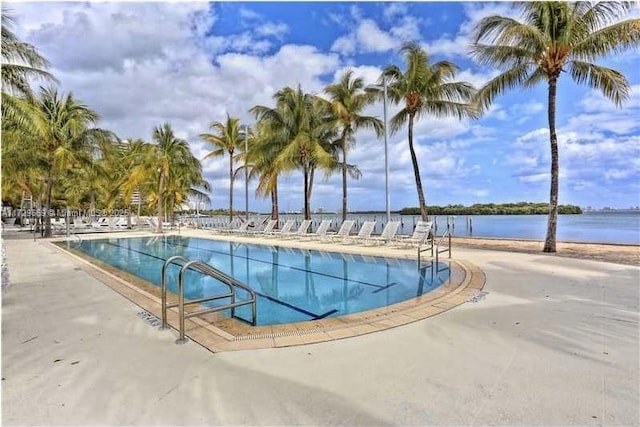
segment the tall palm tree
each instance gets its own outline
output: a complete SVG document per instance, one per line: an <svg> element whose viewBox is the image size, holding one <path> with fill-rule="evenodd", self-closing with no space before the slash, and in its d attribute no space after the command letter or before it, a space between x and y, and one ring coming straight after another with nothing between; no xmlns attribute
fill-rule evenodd
<svg viewBox="0 0 640 427"><path fill-rule="evenodd" d="M253 106L252 111L261 119L269 122L279 149L274 161L274 168L280 172L296 170L301 170L303 175L304 211L304 219L310 219L310 204L313 182L313 177L316 169L330 170L336 166L336 159L330 154L330 145L336 138L336 128L332 120L331 112L327 105L326 101L314 95L304 93L299 86L297 90L286 86L275 94L276 108L270 108L262 106Z"/></svg>
<svg viewBox="0 0 640 427"><path fill-rule="evenodd" d="M204 133L199 136L214 148L202 160L210 158L224 156L227 152L229 156L229 178L230 182L229 193L229 218L230 224L233 219L233 197L234 169L233 165L234 159L234 153L239 145L244 143L244 131L241 126L239 118L227 116L226 123L218 122L213 122L210 127L213 129L215 133Z"/></svg>
<svg viewBox="0 0 640 427"><path fill-rule="evenodd" d="M171 209L168 215L172 217L174 208L186 200L188 195L197 194L206 197L203 191L197 189L202 188L206 191L209 187L202 175L202 166L199 160L193 155L187 142L183 139L176 137L170 124L166 123L161 126L154 128L153 135L154 146L143 160L143 165L150 161L154 164L150 170L152 174L152 184L148 197L149 203L156 205L158 220L156 232L161 233L164 219L167 209Z"/></svg>
<svg viewBox="0 0 640 427"><path fill-rule="evenodd" d="M342 220L346 220L348 208L347 183L347 173L349 169L347 162L347 151L349 146L355 145L354 133L359 129L366 128L373 128L380 137L384 125L380 119L374 117L361 115L362 110L375 101L375 94L364 92L364 82L362 78L353 78L354 70L347 70L342 75L339 82L326 87L325 92L329 94L333 114L341 129L338 144L338 148L342 154ZM359 177L356 173L353 178Z"/></svg>
<svg viewBox="0 0 640 427"><path fill-rule="evenodd" d="M575 2L524 2L517 5L522 12L523 21L500 16L492 16L485 18L477 25L471 51L472 56L480 63L498 68L503 72L488 82L478 93L477 98L480 106L486 108L496 96L519 86L528 88L546 80L548 88L548 117L551 154L551 179L548 224L543 252L555 252L558 206L559 169L558 148L556 129L556 106L557 84L562 72L566 71L577 84L585 84L601 92L619 106L628 98L630 87L625 77L617 71L591 62L611 53L615 53L640 44L640 20L634 19L619 21L631 7L631 3L621 2Z"/></svg>
<svg viewBox="0 0 640 427"><path fill-rule="evenodd" d="M392 133L396 132L408 121L408 141L418 196L420 211L423 220L427 219L426 203L420 173L419 166L414 147L414 137L413 130L415 120L427 114L439 117L456 116L460 119L467 117L475 117L475 109L470 106L469 102L475 91L470 83L453 81L458 67L449 61L442 61L431 64L427 53L417 44L413 42L404 43L400 52L404 54L407 69L403 72L397 65L389 65L384 68L379 84L386 80L388 88L388 95L391 101L397 105L404 100L404 107L391 119L390 128Z"/></svg>
<svg viewBox="0 0 640 427"><path fill-rule="evenodd" d="M42 88L38 98L16 99L22 109L29 111L30 121L27 127L23 123L19 125L23 139L23 144L33 146L39 154L37 162L42 168L45 190L44 199L46 211L45 216L45 237L51 236L50 211L52 204L52 196L57 179L69 168L75 165L85 165L91 163L93 150L99 140L110 136L109 132L92 127L97 123L99 118L98 114L87 106L77 102L71 94L64 96L59 96L56 90L51 88Z"/></svg>

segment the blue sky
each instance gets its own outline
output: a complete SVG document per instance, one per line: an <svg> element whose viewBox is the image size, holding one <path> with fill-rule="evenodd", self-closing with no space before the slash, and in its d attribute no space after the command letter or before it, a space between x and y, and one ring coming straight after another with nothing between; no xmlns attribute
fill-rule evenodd
<svg viewBox="0 0 640 427"><path fill-rule="evenodd" d="M256 104L272 105L272 94L285 86L300 86L306 91L319 94L348 67L368 83L376 82L384 65L394 63L404 68L398 50L403 41L416 40L434 60L449 59L461 68L456 78L480 86L497 72L474 64L467 55L472 28L483 17L495 14L517 16L510 3L468 2L445 3L441 2L260 2L44 3L4 2L2 6L12 9L18 21L15 31L22 39L35 45L50 62L64 92L69 91L101 114L101 126L115 131L121 138L135 137L150 140L153 127L169 121L179 136L188 140L197 156L202 159L208 150L198 137L214 121L223 121L228 113L251 125L253 118L247 111ZM416 123L417 152L428 205L529 201L549 201L549 154L545 85L529 90L518 90L498 98L488 113L479 120L438 119L428 116ZM599 61L626 74L633 92L621 109L585 86L576 86L565 73L559 81L557 121L560 150L560 202L599 208L605 206L624 208L640 205L640 55L637 48ZM348 183L351 210L384 209L384 150L382 141L370 132L360 132L349 159L363 170L362 179ZM389 137L391 209L418 205L405 128ZM228 172L226 159L203 161L206 175L213 187L212 208L228 207ZM320 173L313 188L312 208L338 209L341 203L339 174L325 179ZM302 209L302 176L297 172L281 179L280 204L282 210ZM254 184L250 185L250 209L267 212L269 200L253 198ZM236 181L235 200L241 210L244 206L244 182ZM382 117L382 104L372 106L365 112ZM389 118L399 107L389 106ZM629 16L640 17L637 6Z"/></svg>

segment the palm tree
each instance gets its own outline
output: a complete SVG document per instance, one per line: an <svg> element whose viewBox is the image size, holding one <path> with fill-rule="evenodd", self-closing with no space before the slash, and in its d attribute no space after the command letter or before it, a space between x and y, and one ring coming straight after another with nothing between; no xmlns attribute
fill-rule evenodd
<svg viewBox="0 0 640 427"><path fill-rule="evenodd" d="M137 216L140 217L142 204L146 194L152 192L156 182L154 170L158 170L154 166L156 154L155 150L156 146L141 139L134 138L130 138L123 141L119 147L117 159L119 166L115 166L119 171L116 187L116 191L121 195L125 205L130 206L134 195L137 194Z"/></svg>
<svg viewBox="0 0 640 427"><path fill-rule="evenodd" d="M151 183L148 198L150 204L156 204L158 223L156 232L161 233L164 219L167 209L172 209L168 214L172 217L174 208L186 200L189 195L198 194L205 197L204 191L197 189L202 188L206 191L209 187L207 182L203 179L201 162L192 154L188 142L176 137L169 123L165 123L161 126L154 128L153 135L154 146L143 159L142 164L144 168L150 163L154 166L147 169L151 171Z"/></svg>
<svg viewBox="0 0 640 427"><path fill-rule="evenodd" d="M244 132L241 128L239 119L234 117L227 116L226 123L218 122L213 122L210 126L216 133L204 133L200 135L203 140L213 146L213 150L206 155L203 160L208 158L224 156L227 152L229 155L229 178L230 182L229 193L229 218L230 224L233 219L233 195L234 173L233 163L235 150L240 144L244 142Z"/></svg>
<svg viewBox="0 0 640 427"><path fill-rule="evenodd" d="M387 82L389 97L393 103L397 104L404 100L404 106L391 120L390 126L392 134L396 132L408 121L408 141L418 196L420 211L423 220L427 219L426 203L421 180L418 162L415 151L413 129L415 120L427 114L439 117L456 116L460 119L467 117L475 117L475 111L468 103L475 91L470 83L452 81L458 68L454 63L442 61L431 64L427 54L417 43L409 42L403 45L400 52L404 54L406 63L406 69L404 73L395 65L388 65L384 69L379 83Z"/></svg>
<svg viewBox="0 0 640 427"><path fill-rule="evenodd" d="M1 72L2 89L3 97L7 95L16 95L31 96L32 92L29 83L29 78L37 77L55 81L55 78L49 73L44 70L49 66L49 62L37 52L33 46L19 40L12 30L14 20L9 11L3 10L1 16L1 50L2 64L0 68Z"/></svg>
<svg viewBox="0 0 640 427"><path fill-rule="evenodd" d="M476 95L480 107L487 108L496 96L518 86L528 88L546 80L548 87L548 116L551 157L551 178L549 212L544 252L555 252L558 205L559 170L558 147L556 128L556 107L557 85L561 73L566 70L577 84L585 84L600 91L618 106L628 97L630 89L627 79L619 72L590 62L611 53L615 53L640 44L640 19L632 19L616 22L631 8L631 3L607 2L578 2L574 3L556 2L525 2L517 4L523 14L523 21L500 16L486 17L477 25L471 51L472 55L479 63L499 68L503 72L488 82Z"/></svg>
<svg viewBox="0 0 640 427"><path fill-rule="evenodd" d="M304 93L300 87L296 90L286 86L275 94L276 108L270 108L262 106L255 106L251 110L259 119L268 122L278 150L273 162L273 166L277 173L301 169L303 175L304 215L305 219L310 219L310 204L313 182L313 178L316 168L330 170L336 166L336 160L330 153L330 145L336 138L336 128L331 119L331 112L328 108L326 101L314 95Z"/></svg>
<svg viewBox="0 0 640 427"><path fill-rule="evenodd" d="M347 162L347 150L349 145L355 145L354 135L357 130L363 128L373 128L380 137L384 126L381 120L374 117L361 115L362 110L376 99L374 94L364 92L364 82L362 78L353 78L353 70L347 70L342 75L338 83L327 86L324 91L329 94L333 113L336 120L341 128L341 132L338 142L338 148L342 154L342 163L341 167L342 173L342 220L346 220L348 208L347 189L347 173L349 169ZM357 173L351 176L356 179L360 176Z"/></svg>
<svg viewBox="0 0 640 427"><path fill-rule="evenodd" d="M279 220L278 192L278 177L281 171L277 169L275 160L283 145L278 138L277 130L270 126L270 123L265 119L261 118L257 123L255 132L250 141L249 150L246 154L245 167L249 168L249 180L257 178L256 195L262 197L270 196L271 206L271 219ZM257 117L262 117L259 113Z"/></svg>
<svg viewBox="0 0 640 427"><path fill-rule="evenodd" d="M22 99L16 98L17 104L25 111L29 112L30 121L26 127L23 122L17 125L22 137L22 143L33 148L38 153L35 161L41 168L45 190L44 199L46 211L45 216L45 237L51 237L50 211L52 204L52 196L57 179L68 169L73 166L91 164L93 148L101 138L109 138L111 134L103 130L91 127L99 120L98 114L85 105L78 103L71 94L65 96L59 96L56 90L41 88L41 92L38 98Z"/></svg>

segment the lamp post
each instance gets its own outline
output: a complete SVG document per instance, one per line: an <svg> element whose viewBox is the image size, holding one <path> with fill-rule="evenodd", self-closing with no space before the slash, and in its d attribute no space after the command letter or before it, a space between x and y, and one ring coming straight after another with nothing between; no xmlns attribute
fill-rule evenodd
<svg viewBox="0 0 640 427"><path fill-rule="evenodd" d="M383 109L384 131L384 146L385 168L385 183L386 205L386 211L387 223L389 223L391 219L390 210L389 178L388 146L387 127L387 83L385 78L383 78Z"/></svg>
<svg viewBox="0 0 640 427"><path fill-rule="evenodd" d="M388 143L387 116L387 82L385 76L382 77L383 103L384 136L384 151L385 173L385 200L386 220L388 224L391 221L390 206L389 179ZM381 90L379 85L370 85L365 88L365 91L371 91L377 93Z"/></svg>
<svg viewBox="0 0 640 427"><path fill-rule="evenodd" d="M248 170L247 166L248 146L248 138L249 126L245 124L245 162L244 166L245 174L245 218L248 222L249 217L248 192Z"/></svg>

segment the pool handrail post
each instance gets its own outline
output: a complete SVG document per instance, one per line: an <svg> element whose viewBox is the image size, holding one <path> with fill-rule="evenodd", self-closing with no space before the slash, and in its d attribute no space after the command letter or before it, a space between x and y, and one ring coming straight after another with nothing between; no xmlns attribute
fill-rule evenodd
<svg viewBox="0 0 640 427"><path fill-rule="evenodd" d="M161 309L162 315L161 324L159 328L162 330L170 328L167 321L167 301L166 270L169 265L179 260L186 262L189 260L182 256L177 255L169 258L165 261L162 268L161 277L161 301L162 299Z"/></svg>
<svg viewBox="0 0 640 427"><path fill-rule="evenodd" d="M185 327L184 304L184 272L190 267L195 264L199 263L199 261L189 261L183 265L179 273L178 284L178 297L179 319L179 338L174 342L177 344L184 344L188 342L188 338L186 338L185 333Z"/></svg>
<svg viewBox="0 0 640 427"><path fill-rule="evenodd" d="M252 320L251 324L255 326L257 321L256 296L255 291L248 286L231 277L211 266L198 260L192 260L183 265L179 273L178 282L178 289L179 297L178 301L179 315L179 337L175 342L180 345L189 341L185 334L185 318L195 316L207 312L220 311L226 309L231 309L233 315L235 312L235 307L248 304L252 304ZM225 306L211 308L191 313L185 316L184 309L185 304L184 297L184 272L190 268L218 280L229 287L231 293L223 297L231 297L231 303ZM237 303L235 297L236 287L249 292L251 299ZM218 295L217 297L205 298L198 300L191 301L189 304L221 298Z"/></svg>

